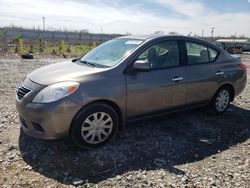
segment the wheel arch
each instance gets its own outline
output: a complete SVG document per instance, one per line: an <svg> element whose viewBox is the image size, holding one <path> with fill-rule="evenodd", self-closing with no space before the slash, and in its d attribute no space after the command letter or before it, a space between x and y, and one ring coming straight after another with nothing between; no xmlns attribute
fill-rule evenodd
<svg viewBox="0 0 250 188"><path fill-rule="evenodd" d="M96 103L103 103L113 108L117 114L118 118L118 130L123 130L124 126L122 112L119 106L114 102L110 100L104 99L100 99L98 100L92 101L88 103L78 110L78 111L74 116L72 120L70 126L70 130L71 128L73 123L76 117L80 114L83 109L87 107ZM72 131L69 131L69 135L70 133Z"/></svg>
<svg viewBox="0 0 250 188"><path fill-rule="evenodd" d="M232 84L230 83L225 83L221 85L220 86L216 91L214 94L215 95L221 88L225 87L229 88L231 93L229 94L231 94L230 97L230 101L231 103L234 99L235 95L235 90Z"/></svg>

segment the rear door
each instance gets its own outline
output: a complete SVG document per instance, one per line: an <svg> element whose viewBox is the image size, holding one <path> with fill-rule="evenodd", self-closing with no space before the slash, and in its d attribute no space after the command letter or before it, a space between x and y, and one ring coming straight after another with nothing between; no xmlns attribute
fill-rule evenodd
<svg viewBox="0 0 250 188"><path fill-rule="evenodd" d="M218 81L224 72L220 70L220 64L215 62L219 53L218 51L203 44L192 42L186 41L185 44L187 55L187 59L188 63L187 68L187 77L188 81L186 95L187 104L200 103L207 103L211 99L219 85Z"/></svg>
<svg viewBox="0 0 250 188"><path fill-rule="evenodd" d="M187 77L185 70L185 66L182 66L182 60L179 48L179 41L162 41L164 42L159 42L151 46L144 51L138 56L136 60L148 60L152 68L148 71L139 71L133 70L132 74L126 74L127 86L127 113L128 119L133 119L145 115L151 115L157 112L160 112L167 109L170 109L181 106L185 104L186 88Z"/></svg>

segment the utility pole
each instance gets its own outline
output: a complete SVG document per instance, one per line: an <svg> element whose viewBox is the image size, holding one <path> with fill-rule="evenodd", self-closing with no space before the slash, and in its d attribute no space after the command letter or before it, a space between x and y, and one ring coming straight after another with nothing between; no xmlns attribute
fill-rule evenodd
<svg viewBox="0 0 250 188"><path fill-rule="evenodd" d="M42 16L43 22L43 31L45 31L45 18L46 17Z"/></svg>
<svg viewBox="0 0 250 188"><path fill-rule="evenodd" d="M204 36L204 29L202 29L202 39Z"/></svg>
<svg viewBox="0 0 250 188"><path fill-rule="evenodd" d="M214 27L212 27L211 30L212 40L214 37Z"/></svg>

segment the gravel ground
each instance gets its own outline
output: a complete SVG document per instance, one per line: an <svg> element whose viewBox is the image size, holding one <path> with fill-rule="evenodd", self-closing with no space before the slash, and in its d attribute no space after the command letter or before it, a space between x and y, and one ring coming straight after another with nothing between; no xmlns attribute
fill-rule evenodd
<svg viewBox="0 0 250 188"><path fill-rule="evenodd" d="M44 65L60 61L60 59L23 60L19 59L0 59L0 90L1 94L0 103L0 187L71 187L75 186L92 187L228 187L250 187L250 81L242 94L238 96L224 115L215 117L209 115L202 109L193 110L171 114L163 118L157 118L133 123L115 138L113 142L101 148L90 151L83 151L78 149L68 140L45 141L29 137L23 134L18 123L18 119L14 104L15 90L16 86L24 77L29 72ZM250 55L243 55L242 59L250 66Z"/></svg>

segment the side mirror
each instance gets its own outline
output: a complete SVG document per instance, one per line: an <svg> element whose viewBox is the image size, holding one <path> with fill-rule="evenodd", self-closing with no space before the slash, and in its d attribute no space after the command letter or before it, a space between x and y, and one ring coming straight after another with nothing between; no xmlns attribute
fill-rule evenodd
<svg viewBox="0 0 250 188"><path fill-rule="evenodd" d="M137 70L145 71L150 70L150 62L149 64L148 60L139 60L135 62L133 66L134 69Z"/></svg>
<svg viewBox="0 0 250 188"><path fill-rule="evenodd" d="M79 60L79 58L75 58L71 60L73 61L71 62L77 62L75 61Z"/></svg>

